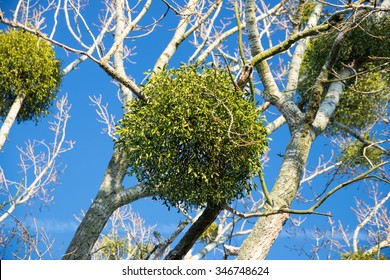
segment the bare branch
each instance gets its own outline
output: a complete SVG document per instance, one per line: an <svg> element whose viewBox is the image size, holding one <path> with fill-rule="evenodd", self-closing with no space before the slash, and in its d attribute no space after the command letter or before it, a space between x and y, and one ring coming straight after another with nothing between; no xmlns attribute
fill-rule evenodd
<svg viewBox="0 0 390 280"><path fill-rule="evenodd" d="M359 233L364 226L376 215L378 211L390 198L390 192L388 192L386 196L373 207L370 210L366 215L365 213L365 218L359 223L354 232L353 237L353 250L354 252L358 252L359 248L358 247L358 237ZM390 246L390 232L387 239L383 241L375 247L370 249L369 252L373 252L374 248L377 249L374 251L377 251L382 248L389 246Z"/></svg>
<svg viewBox="0 0 390 280"><path fill-rule="evenodd" d="M103 123L106 127L102 129L102 133L107 133L107 135L111 138L115 140L117 139L115 136L115 127L116 123L115 120L115 116L109 113L108 110L108 104L107 102L104 106L102 103L102 95L99 95L99 97L95 96L89 96L89 98L93 104L91 105L97 107L96 112L98 116L98 122Z"/></svg>
<svg viewBox="0 0 390 280"><path fill-rule="evenodd" d="M340 184L336 187L330 191L325 195L313 206L308 210L314 210L316 209L325 201L332 195L341 189L351 184L365 179L371 173L381 167L389 163L390 162L383 162L379 164L372 167L372 168L365 172L345 182Z"/></svg>
<svg viewBox="0 0 390 280"><path fill-rule="evenodd" d="M57 175L58 169L57 158L62 154L72 149L75 142L66 140L66 131L67 123L70 117L69 112L71 107L68 103L66 94L56 103L58 112L54 117L55 121L49 122L51 132L53 130L54 138L52 143L46 145L45 141L35 141L26 143L25 149L19 148L22 171L24 175L23 183L7 181L3 172L2 173L3 181L5 185L1 186L1 180L0 187L7 192L9 197L8 201L9 207L0 218L0 222L4 221L16 208L19 204L24 204L30 201L34 198L38 198L43 202L50 202L51 198L48 191L45 187L57 181ZM16 189L13 195L8 185L14 185ZM28 182L30 171L32 171L32 183ZM39 151L41 146L47 152Z"/></svg>
<svg viewBox="0 0 390 280"><path fill-rule="evenodd" d="M197 61L199 62L203 62L211 52L215 49L226 39L237 32L238 31L238 27L237 26L228 30L217 36L215 40L206 48L198 58ZM282 9L284 4L287 0L283 0L272 8L257 17L256 18L256 22L262 20L267 17L276 13ZM241 26L243 28L245 28L247 23L242 21Z"/></svg>
<svg viewBox="0 0 390 280"><path fill-rule="evenodd" d="M171 235L169 238L165 240L161 240L159 244L155 246L155 247L151 252L150 256L146 259L153 260L155 260L160 259L169 246L185 228L188 224L189 222L190 221L187 220L179 222L179 223L176 229ZM158 232L154 232L155 237L160 237L160 238L157 239L162 239L162 238L159 234Z"/></svg>

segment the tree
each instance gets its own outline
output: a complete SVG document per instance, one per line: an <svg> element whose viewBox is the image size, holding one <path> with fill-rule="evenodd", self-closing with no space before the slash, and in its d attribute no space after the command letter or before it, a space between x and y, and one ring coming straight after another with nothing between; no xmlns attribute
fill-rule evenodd
<svg viewBox="0 0 390 280"><path fill-rule="evenodd" d="M138 164L127 146L113 144L114 150L96 197L83 218L63 259L91 259L94 246L111 215L119 208L144 197L159 196L178 208L192 224L170 252L165 255L165 250L183 228L182 223L169 239L161 240L149 257L170 259L201 258L214 249L221 250L225 258L234 254L239 259L264 259L288 220L293 221L292 215L331 216L329 212L319 212L328 200L345 187L365 181L389 184L386 168L388 164L388 131L381 131L387 120L387 103L389 99L389 11L390 1L386 0L376 5L359 1L349 3L325 4L321 1L281 1L272 7L267 1L248 0L243 2L190 0L182 6L172 1L162 1L157 4L148 0L134 7L126 0L106 1L98 30L92 29L89 22L91 15L83 12L85 2L68 0L63 3L54 1L38 11L52 15L56 23L61 13L78 48L56 36L56 24L50 29L42 25L41 17L31 18L28 7L19 1L12 20L3 15L0 21L13 28L19 28L74 54L75 59L62 70L65 75L87 59L95 63L118 84L123 108L122 126L115 135L112 120L98 99L94 99L101 117L114 141L137 144L140 138L131 138L138 132L127 119L134 109L152 115L150 109L163 92L152 92L148 83L130 78L136 73L127 73L125 61L133 55L129 38L135 42L145 36L157 36L158 25L164 25L164 20L173 16L176 21L176 26L169 41L156 60L152 71L147 74L150 81L179 66L172 61L175 54L188 63L225 71L231 79L230 89L242 89L241 99L255 103L258 116L266 119L265 128L270 139L284 126L288 127L288 140L285 147L275 184L269 189L271 178L267 177L267 154L257 153L264 167L255 173L245 170L248 186L259 185L261 190L243 188L244 192L236 192L221 204L207 203L207 197L201 197L189 206L200 206L199 211L191 212L180 204L186 200L180 196L174 201L171 193L161 192L168 174L147 165L146 161ZM317 155L312 155L317 138L337 146L337 154L310 171L309 165ZM137 174L140 181L137 185L125 188L122 183L129 171ZM158 161L165 150L153 144L151 157ZM388 246L386 233L376 240L378 251ZM147 18L154 5L167 8L165 12ZM319 181L321 186L308 191L306 186L321 177L329 182ZM193 246L199 238L204 245L201 251L192 255ZM297 200L306 200L305 209L293 209ZM189 169L183 168L187 173L177 173L190 180ZM242 240L237 248L229 244L233 240ZM228 127L225 136L229 136L231 122L224 120ZM185 84L175 90L184 92L189 86ZM233 104L223 101L227 113ZM254 227L248 227L248 219L255 219ZM321 155L321 159L330 155L329 151ZM114 237L114 247L121 243ZM183 135L191 130L184 126ZM228 120L236 119L229 112ZM269 141L272 153L273 141ZM213 233L206 233L213 227ZM146 137L147 130L142 130Z"/></svg>

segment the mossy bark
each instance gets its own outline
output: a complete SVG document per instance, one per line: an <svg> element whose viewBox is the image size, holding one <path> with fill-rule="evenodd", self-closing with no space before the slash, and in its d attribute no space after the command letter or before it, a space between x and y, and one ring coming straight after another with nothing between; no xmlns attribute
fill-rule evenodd
<svg viewBox="0 0 390 280"><path fill-rule="evenodd" d="M270 194L272 207L264 210L265 213L270 210L288 208L296 195L299 185L306 163L311 146L315 138L314 133L307 127L303 125L292 133L292 137L287 147L281 169L275 184ZM262 217L257 221L250 235L243 243L239 252L238 259L244 260L257 259L264 259L267 255L276 238L277 238L283 226L289 217L288 212L279 214Z"/></svg>

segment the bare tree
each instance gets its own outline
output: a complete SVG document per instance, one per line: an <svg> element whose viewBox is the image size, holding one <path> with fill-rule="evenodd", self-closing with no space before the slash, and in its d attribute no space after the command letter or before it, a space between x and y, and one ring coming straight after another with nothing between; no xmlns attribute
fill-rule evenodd
<svg viewBox="0 0 390 280"><path fill-rule="evenodd" d="M19 238L21 248L19 253L15 253L15 258L41 258L47 253L49 253L53 242L48 236L44 228L38 226L35 218L30 222L18 217L13 214L16 209L23 206L31 206L35 203L40 203L43 205L49 205L54 199L52 192L59 181L59 176L63 169L59 161L60 155L67 152L73 148L75 142L66 139L66 133L67 123L70 117L70 113L71 105L68 103L67 94L56 102L57 112L49 123L49 128L53 135L53 140L49 143L44 140L29 140L24 147L18 147L20 154L20 162L21 176L17 179L8 179L16 175L5 175L4 169L0 166L0 188L3 202L0 205L1 216L0 221L2 225L1 240L2 254L6 253L8 244ZM45 248L46 252L42 251L40 244Z"/></svg>

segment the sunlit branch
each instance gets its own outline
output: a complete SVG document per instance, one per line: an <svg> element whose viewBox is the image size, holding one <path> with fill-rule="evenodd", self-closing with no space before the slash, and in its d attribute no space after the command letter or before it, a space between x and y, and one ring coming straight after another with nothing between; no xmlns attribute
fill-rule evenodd
<svg viewBox="0 0 390 280"><path fill-rule="evenodd" d="M325 97L321 101L321 103L319 107L312 125L315 130L316 130L317 134L322 132L327 128L328 124L336 109L336 107L340 100L342 94L346 86L346 84L340 81L339 82L335 82L330 85L327 91ZM341 77L345 77L351 74L351 68L342 68L338 74ZM322 85L318 84L321 89L322 92Z"/></svg>
<svg viewBox="0 0 390 280"><path fill-rule="evenodd" d="M58 16L61 6L61 0L58 0L57 6L55 12L53 16L53 23L54 21L53 25L52 30L49 36L49 38L53 38L57 28L58 22Z"/></svg>
<svg viewBox="0 0 390 280"><path fill-rule="evenodd" d="M284 124L286 123L286 120L283 116L279 116L279 117L270 123L266 125L267 134L269 135L276 131L279 128Z"/></svg>
<svg viewBox="0 0 390 280"><path fill-rule="evenodd" d="M238 31L238 27L236 26L226 31L217 37L202 53L197 59L198 62L203 62L211 52L217 48L223 41ZM257 23L259 21L269 16L278 12L283 6L286 1L287 0L284 0L276 5L271 9L255 18ZM246 22L242 22L241 28L245 28L246 26Z"/></svg>
<svg viewBox="0 0 390 280"><path fill-rule="evenodd" d="M190 0L185 7L181 13L185 12L178 24L175 32L171 40L167 46L159 57L154 67L155 72L161 71L168 63L171 58L176 51L180 44L196 30L220 5L222 0L215 1L209 9L192 27L187 30L192 15L195 11L197 0Z"/></svg>
<svg viewBox="0 0 390 280"><path fill-rule="evenodd" d="M194 31L198 29L200 25L204 23L216 9L222 6L222 1L224 0L216 0L209 9L199 20L197 20L195 24L187 31L185 33L183 36L183 40L184 40L190 36ZM217 14L218 16L218 13Z"/></svg>
<svg viewBox="0 0 390 280"><path fill-rule="evenodd" d="M240 56L241 57L242 65L247 65L247 62L245 57L242 34L242 26L238 9L238 5L236 1L234 4L235 17L238 30L238 45ZM249 78L246 79L241 87L243 88L249 79L249 81L252 102L255 102L255 92L254 85L251 73L250 72Z"/></svg>
<svg viewBox="0 0 390 280"><path fill-rule="evenodd" d="M286 86L284 93L287 99L292 99L298 85L299 73L308 42L309 38L305 38L298 42L293 55L289 66L288 75ZM314 8L312 13L308 20L307 24L304 29L309 29L317 25L322 11L323 11L323 4L317 3ZM298 29L297 32L293 32L294 35L297 35Z"/></svg>
<svg viewBox="0 0 390 280"><path fill-rule="evenodd" d="M76 7L72 4L72 0L64 0L64 9L66 24L68 28L69 31L73 37L83 48L88 49L90 48L81 40L80 33L78 36L76 33L73 29L69 18L68 5L72 6L72 10L76 12L77 16L80 17L81 15ZM87 25L87 31L89 32L95 42L93 35L88 27Z"/></svg>
<svg viewBox="0 0 390 280"><path fill-rule="evenodd" d="M304 183L312 180L318 176L327 172L341 165L342 163L343 162L338 162L329 166L327 166L324 164L325 166L322 168L314 172L309 176L303 178L300 182L300 184L302 184Z"/></svg>
<svg viewBox="0 0 390 280"><path fill-rule="evenodd" d="M152 2L152 0L148 0L145 4L143 8L139 13L137 17L130 23L128 23L126 27L122 32L115 40L115 41L108 52L106 54L101 60L104 65L108 65L108 62L128 35L130 31L132 31L137 25L149 9ZM137 95L134 91L133 89L132 91Z"/></svg>
<svg viewBox="0 0 390 280"><path fill-rule="evenodd" d="M354 232L353 237L353 248L354 252L358 252L358 236L361 229L375 216L377 212L384 204L386 202L390 199L390 192L388 192L386 196L372 208L368 215L363 220L363 221L359 223ZM383 242L387 244L387 246L388 246L390 242L390 233L387 241ZM382 246L384 245L383 243Z"/></svg>
<svg viewBox="0 0 390 280"><path fill-rule="evenodd" d="M264 87L263 96L265 100L270 102L277 107L277 108L283 115L290 126L293 126L303 118L302 112L298 108L292 100L284 100L283 96L280 92L267 61L263 60L256 61L256 63L253 63L253 58L249 61L255 67ZM264 50L261 44L259 31L257 27L256 14L257 8L256 1L252 0L248 0L245 9L246 26L248 34L248 37L252 58L262 54Z"/></svg>
<svg viewBox="0 0 390 280"><path fill-rule="evenodd" d="M80 63L91 57L96 48L98 48L102 42L104 36L108 31L110 25L114 17L112 15L104 24L100 33L97 37L93 44L87 52L88 55L81 55L81 56L70 63L62 70L63 75L65 75L76 68Z"/></svg>
<svg viewBox="0 0 390 280"><path fill-rule="evenodd" d="M222 6L222 2L221 2L210 21L209 26L207 30L203 36L203 42L197 47L195 51L192 55L188 60L191 64L193 61L200 52L206 45L209 42L211 33L214 27L214 24L221 10ZM196 35L193 36L196 37Z"/></svg>

